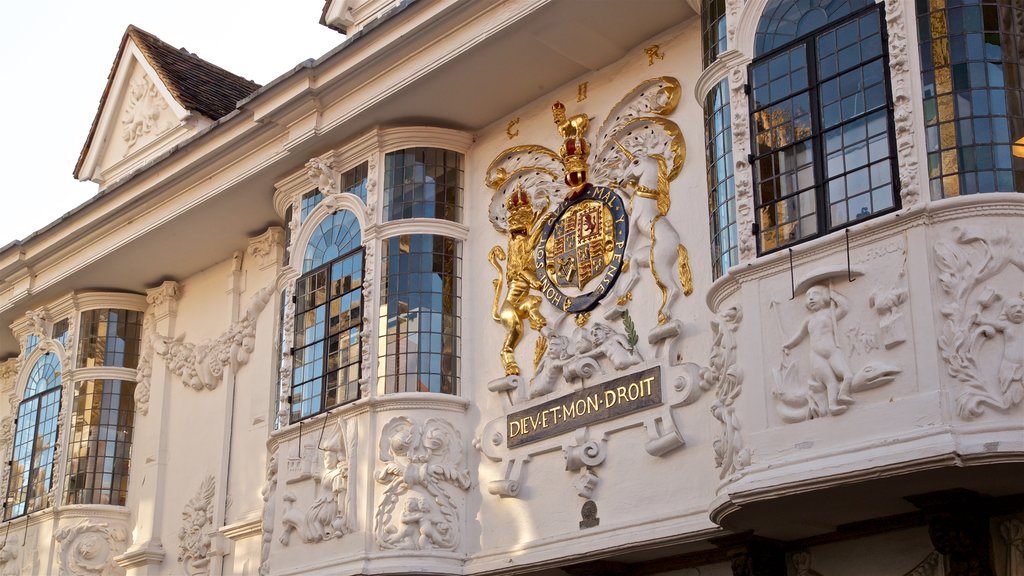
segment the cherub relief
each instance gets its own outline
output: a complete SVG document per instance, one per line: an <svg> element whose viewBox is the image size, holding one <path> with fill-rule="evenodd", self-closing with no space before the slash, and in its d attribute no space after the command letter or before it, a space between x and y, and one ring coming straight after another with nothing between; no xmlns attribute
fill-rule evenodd
<svg viewBox="0 0 1024 576"><path fill-rule="evenodd" d="M788 355L791 349L808 337L811 344L810 363L810 381L811 389L819 392L823 390L827 393L828 410L831 415L843 414L853 402L850 392L852 377L846 358L838 343L838 322L848 314L848 300L841 294L827 286L819 284L808 288L805 299L805 306L810 313L796 333L783 345L783 352Z"/></svg>

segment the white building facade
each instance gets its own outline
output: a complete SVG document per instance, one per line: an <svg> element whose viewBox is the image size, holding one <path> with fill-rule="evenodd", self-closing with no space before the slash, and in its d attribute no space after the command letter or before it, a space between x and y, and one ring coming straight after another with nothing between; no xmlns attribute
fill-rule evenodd
<svg viewBox="0 0 1024 576"><path fill-rule="evenodd" d="M1024 575L1024 195L1024 7L1003 0L907 2L475 0L330 0L320 21L344 33L336 49L260 87L130 26L74 174L99 185L99 195L48 227L0 252L0 388L3 514L0 575L592 574L597 575Z"/></svg>

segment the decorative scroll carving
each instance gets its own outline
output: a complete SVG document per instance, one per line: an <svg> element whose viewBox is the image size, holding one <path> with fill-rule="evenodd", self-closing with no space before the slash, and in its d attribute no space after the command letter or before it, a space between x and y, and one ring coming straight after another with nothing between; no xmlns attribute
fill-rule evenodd
<svg viewBox="0 0 1024 576"><path fill-rule="evenodd" d="M247 362L254 349L256 324L258 317L275 292L275 286L269 286L257 292L252 298L244 316L224 333L214 340L196 344L185 342L183 334L173 339L155 333L151 339L154 353L165 359L171 372L181 377L185 385L195 390L215 389L222 380L224 371L229 365L234 372Z"/></svg>
<svg viewBox="0 0 1024 576"><path fill-rule="evenodd" d="M266 479L261 491L261 498L264 503L261 526L262 531L261 560L259 570L259 576L268 576L270 572L269 558L274 528L275 504L275 497L278 481L278 462L276 449L275 452L269 456L266 469Z"/></svg>
<svg viewBox="0 0 1024 576"><path fill-rule="evenodd" d="M249 239L248 248L249 255L253 257L259 267L263 268L275 263L277 248L283 245L285 236L284 229L276 226L268 228L263 234Z"/></svg>
<svg viewBox="0 0 1024 576"><path fill-rule="evenodd" d="M147 298L148 307L143 319L142 351L137 368L136 385L134 396L136 408L141 415L148 415L150 397L152 370L152 359L154 352L152 341L155 335L155 326L158 308L170 313L174 313L178 297L180 293L180 287L176 282L167 281L155 288L147 290Z"/></svg>
<svg viewBox="0 0 1024 576"><path fill-rule="evenodd" d="M323 448L323 466L315 477L314 496L311 504L304 513L293 506L297 498L292 491L284 497L290 505L282 517L283 532L278 540L284 545L289 545L292 532L298 532L304 543L315 543L341 537L353 531L354 498L349 471L349 463L353 459L356 446L356 433L354 428L348 433L344 432L345 426L343 421Z"/></svg>
<svg viewBox="0 0 1024 576"><path fill-rule="evenodd" d="M806 292L805 305L808 313L798 329L783 345L783 359L778 370L773 370L775 383L772 393L777 401L776 407L784 422L797 422L829 415L836 416L845 413L854 402L853 394L888 384L901 372L900 368L876 361L869 362L856 371L851 369L845 352L839 345L841 322L849 311L849 303L846 297L832 287L830 278L840 275L863 275L862 270L842 268L824 268L812 274L798 284L797 293ZM790 355L790 351L805 340L809 343L808 376L806 380L801 377L798 365ZM779 327L782 332L782 323L777 301L770 305L778 316Z"/></svg>
<svg viewBox="0 0 1024 576"><path fill-rule="evenodd" d="M1024 298L1017 294L1002 295L986 283L1011 265L1024 272L1024 251L1019 238L1012 237L1006 229L982 229L953 227L953 240L941 240L934 245L940 287L947 298L940 310L945 320L938 338L938 345L949 375L960 384L961 390L956 399L959 415L967 420L982 415L987 407L1000 411L1006 411L1020 404L1024 395ZM979 354L997 335L1002 342L1003 350L998 370L991 370L980 361ZM1003 303L996 314L991 311L1001 299Z"/></svg>
<svg viewBox="0 0 1024 576"><path fill-rule="evenodd" d="M447 421L430 417L422 425L407 417L396 417L383 427L379 447L379 458L385 465L375 473L376 481L387 486L375 516L375 533L378 544L382 549L434 549L455 550L459 544L461 521L460 506L453 494L454 490L468 491L470 484L469 470L465 462L463 441L457 429ZM396 509L403 510L396 517Z"/></svg>
<svg viewBox="0 0 1024 576"><path fill-rule="evenodd" d="M60 546L59 562L61 574L68 574L76 576L112 576L123 574L123 570L116 562L114 558L126 550L127 532L124 527L102 523L94 523L88 520L84 520L75 525L62 528L55 532L54 539Z"/></svg>
<svg viewBox="0 0 1024 576"><path fill-rule="evenodd" d="M744 446L740 424L735 412L734 404L742 392L743 372L737 363L737 345L736 332L742 319L742 307L733 306L718 314L710 324L714 336L709 365L699 373L705 385L716 389L716 398L711 408L712 415L722 424L722 435L714 440L713 445L715 453L716 467L720 468L720 477L723 478L745 467L750 464L750 452Z"/></svg>
<svg viewBox="0 0 1024 576"><path fill-rule="evenodd" d="M918 163L916 157L917 146L914 133L914 99L911 92L912 76L909 66L909 51L904 14L904 3L899 0L885 0L885 16L888 34L889 62L894 107L893 116L900 175L900 194L904 208L912 206L919 201Z"/></svg>
<svg viewBox="0 0 1024 576"><path fill-rule="evenodd" d="M178 535L180 540L178 561L183 564L186 572L190 576L207 576L210 572L212 537L215 530L212 524L214 509L215 479L212 475L205 477L198 490L188 502L182 512L182 524Z"/></svg>
<svg viewBox="0 0 1024 576"><path fill-rule="evenodd" d="M37 335L41 339L45 339L49 337L50 318L46 309L40 309L27 311L25 315L28 321L28 333Z"/></svg>
<svg viewBox="0 0 1024 576"><path fill-rule="evenodd" d="M143 75L131 81L127 96L127 103L121 119L122 129L122 139L128 144L124 155L127 156L140 138L159 129L158 125L162 112L168 108L167 103L160 94L156 86L148 76Z"/></svg>
<svg viewBox="0 0 1024 576"><path fill-rule="evenodd" d="M741 261L750 262L756 257L756 244L753 232L754 218L754 205L753 186L751 178L751 168L747 158L751 148L747 97L745 92L746 76L746 65L733 68L729 76L730 102L732 114L731 123L733 157L735 161L734 178L739 255ZM742 0L730 0L735 4L742 5ZM730 30L734 31L734 25L730 25ZM734 22L734 18L729 19Z"/></svg>

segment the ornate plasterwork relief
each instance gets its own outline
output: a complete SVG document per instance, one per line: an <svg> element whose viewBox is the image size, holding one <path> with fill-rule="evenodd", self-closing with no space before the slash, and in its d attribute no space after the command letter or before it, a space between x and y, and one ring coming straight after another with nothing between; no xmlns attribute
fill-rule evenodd
<svg viewBox="0 0 1024 576"><path fill-rule="evenodd" d="M907 208L917 203L920 196L920 188L916 155L919 145L915 140L914 127L914 107L915 99L912 93L912 76L909 64L909 48L907 38L907 28L904 16L905 3L900 0L885 0L885 16L888 34L889 62L893 101L893 117L900 176L900 193L903 207Z"/></svg>
<svg viewBox="0 0 1024 576"><path fill-rule="evenodd" d="M751 151L748 98L745 92L746 76L746 64L734 67L730 72L729 80L731 115L732 150L735 163L734 170L734 180L739 253L741 262L750 262L756 258L756 241L753 233L754 217L754 199L750 165L747 159Z"/></svg>
<svg viewBox="0 0 1024 576"><path fill-rule="evenodd" d="M936 242L934 248L939 284L945 299L940 310L944 319L938 339L938 345L948 373L959 385L956 403L960 417L970 419L980 416L989 408L1005 412L1019 405L1024 398L1024 296L1019 285L1009 289L1001 288L997 280L1011 265L1019 271L1024 271L1024 251L1020 237L1011 235L1005 228L978 228L957 226L952 229L952 238ZM983 360L986 353L998 359L994 364Z"/></svg>
<svg viewBox="0 0 1024 576"><path fill-rule="evenodd" d="M355 497L350 472L350 463L354 460L357 443L357 434L354 426L347 426L342 420L335 431L326 441L322 449L322 464L318 472L292 478L287 481L293 483L313 478L313 495L308 507L301 509L294 504L300 500L293 490L283 496L286 506L281 522L283 529L279 541L286 546L291 543L291 534L296 531L304 543L315 543L340 538L354 530ZM316 453L309 446L307 453Z"/></svg>
<svg viewBox="0 0 1024 576"><path fill-rule="evenodd" d="M255 345L255 335L257 319L275 292L276 284L264 288L253 295L243 317L232 325L219 337L196 344L184 341L184 334L172 338L153 333L150 340L154 354L164 358L170 371L182 378L185 385L195 390L216 389L223 379L224 370L230 366L233 372L247 363Z"/></svg>
<svg viewBox="0 0 1024 576"><path fill-rule="evenodd" d="M125 108L121 116L121 136L126 145L124 156L128 155L139 141L148 136L155 135L170 128L170 120L161 121L161 117L168 108L168 104L160 94L156 86L148 76L140 73L130 81L125 100Z"/></svg>
<svg viewBox="0 0 1024 576"><path fill-rule="evenodd" d="M137 368L136 385L134 396L136 407L141 415L148 414L150 397L152 370L152 359L154 354L153 341L155 334L157 317L175 313L180 290L178 283L171 281L166 281L159 286L148 290L146 299L148 306L143 319L142 351Z"/></svg>
<svg viewBox="0 0 1024 576"><path fill-rule="evenodd" d="M471 484L468 466L465 461L465 448L460 433L450 422L437 418L428 418L423 424L406 417L396 417L382 428L378 456L382 464L375 474L375 479L385 487L375 515L374 533L379 547L383 549L429 549L454 550L459 546L462 523L464 493L468 491Z"/></svg>
<svg viewBox="0 0 1024 576"><path fill-rule="evenodd" d="M21 572L21 568L18 561L19 551L21 547L19 543L8 537L0 545L0 576L18 576Z"/></svg>
<svg viewBox="0 0 1024 576"><path fill-rule="evenodd" d="M294 358L292 354L295 309L294 294L294 286L284 289L284 306L281 330L281 343L278 392L279 392L278 409L278 421L282 427L289 422L290 408L289 400L292 380Z"/></svg>
<svg viewBox="0 0 1024 576"><path fill-rule="evenodd" d="M371 388L370 384L375 363L371 362L371 355L372 345L371 330L364 329L360 332L361 376L359 383L361 397L365 398L371 396ZM377 262L374 256L373 244L364 244L364 264L362 290L363 302L374 302L375 273ZM363 326L372 326L376 318L373 317L373 306L363 306L364 311Z"/></svg>
<svg viewBox="0 0 1024 576"><path fill-rule="evenodd" d="M89 520L84 520L75 525L62 528L55 532L54 539L60 546L59 558L61 574L77 576L117 576L125 572L116 562L115 557L124 552L127 545L127 530L122 526L105 523L96 523Z"/></svg>
<svg viewBox="0 0 1024 576"><path fill-rule="evenodd" d="M268 228L263 234L249 239L247 252L255 260L258 267L264 269L277 263L277 249L283 246L285 234L284 229L276 226Z"/></svg>
<svg viewBox="0 0 1024 576"><path fill-rule="evenodd" d="M320 158L312 158L307 164L307 176L312 184L324 195L334 194L337 180L333 169L328 162Z"/></svg>
<svg viewBox="0 0 1024 576"><path fill-rule="evenodd" d="M744 447L740 423L735 411L735 402L742 392L743 372L737 361L737 344L736 333L742 318L742 308L737 305L720 312L710 324L714 338L708 367L701 370L701 378L708 388L714 387L716 398L711 408L711 414L722 424L722 435L714 440L713 445L715 453L716 467L720 468L720 477L723 478L749 465L751 458L749 450Z"/></svg>
<svg viewBox="0 0 1024 576"><path fill-rule="evenodd" d="M211 555L213 535L216 530L213 524L214 512L215 478L211 475L205 478L197 491L186 504L182 512L182 525L179 531L179 552L178 559L189 576L207 576L210 572Z"/></svg>
<svg viewBox="0 0 1024 576"><path fill-rule="evenodd" d="M261 498L264 504L261 520L262 541L261 546L261 558L259 570L259 576L268 576L270 572L269 559L274 529L275 505L275 495L278 483L278 467L277 450L269 456L266 468L265 482L261 490Z"/></svg>
<svg viewBox="0 0 1024 576"><path fill-rule="evenodd" d="M870 360L857 369L851 368L851 354L842 344L844 335L859 337L859 332L850 328L844 320L850 312L850 300L836 288L836 279L862 276L864 272L857 268L825 266L811 273L795 286L796 297L802 295L806 313L795 331L788 332L783 324L780 302L773 301L769 306L777 321L784 340L782 348L783 356L779 368L773 370L774 384L772 394L776 401L776 409L784 422L797 422L827 416L837 416L846 412L856 401L853 394L888 384L903 370L898 367L876 360ZM800 345L808 350L806 363L799 361L793 351ZM858 344L863 348L863 339Z"/></svg>

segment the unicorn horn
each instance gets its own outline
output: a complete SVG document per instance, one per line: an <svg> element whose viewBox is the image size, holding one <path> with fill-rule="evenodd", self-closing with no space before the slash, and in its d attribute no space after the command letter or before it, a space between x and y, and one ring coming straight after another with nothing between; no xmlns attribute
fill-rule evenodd
<svg viewBox="0 0 1024 576"><path fill-rule="evenodd" d="M635 156L626 149L617 139L613 139L613 141L619 149L620 149L630 162L635 161Z"/></svg>

